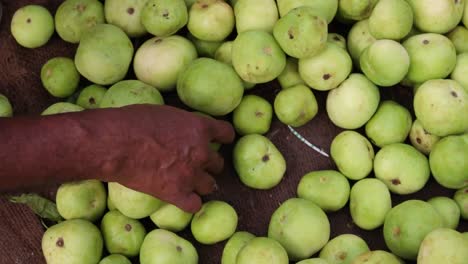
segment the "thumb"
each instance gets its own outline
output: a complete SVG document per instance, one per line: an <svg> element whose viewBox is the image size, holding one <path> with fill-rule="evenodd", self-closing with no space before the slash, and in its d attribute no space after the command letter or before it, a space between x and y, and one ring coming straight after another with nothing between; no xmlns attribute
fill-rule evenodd
<svg viewBox="0 0 468 264"><path fill-rule="evenodd" d="M177 197L177 199L173 201L171 201L172 204L178 207L184 211L190 213L195 213L199 211L201 209L202 203L200 196L193 192Z"/></svg>

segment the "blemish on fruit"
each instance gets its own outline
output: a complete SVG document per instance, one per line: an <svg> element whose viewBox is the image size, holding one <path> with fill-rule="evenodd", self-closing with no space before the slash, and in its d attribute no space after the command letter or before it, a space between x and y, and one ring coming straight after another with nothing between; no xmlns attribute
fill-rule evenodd
<svg viewBox="0 0 468 264"><path fill-rule="evenodd" d="M268 155L264 155L262 158L262 161L265 162L269 161L269 159L270 159Z"/></svg>
<svg viewBox="0 0 468 264"><path fill-rule="evenodd" d="M135 11L136 10L132 7L131 7L127 9L127 13L131 15L133 15Z"/></svg>
<svg viewBox="0 0 468 264"><path fill-rule="evenodd" d="M132 226L130 224L126 224L125 226L125 230L128 232L130 232L132 230Z"/></svg>
<svg viewBox="0 0 468 264"><path fill-rule="evenodd" d="M260 111L256 111L255 114L256 117L262 117L264 114Z"/></svg>
<svg viewBox="0 0 468 264"><path fill-rule="evenodd" d="M392 232L394 236L399 236L401 233L401 229L399 227L395 227L397 228L394 228L393 232Z"/></svg>
<svg viewBox="0 0 468 264"><path fill-rule="evenodd" d="M416 138L417 143L420 144L422 143L422 140L420 138Z"/></svg>
<svg viewBox="0 0 468 264"><path fill-rule="evenodd" d="M322 78L325 80L327 80L331 78L331 74L327 73L328 74L324 74Z"/></svg>
<svg viewBox="0 0 468 264"><path fill-rule="evenodd" d="M429 40L425 39L424 41L423 39L423 44L425 45L429 44Z"/></svg>
<svg viewBox="0 0 468 264"><path fill-rule="evenodd" d="M289 39L294 39L294 37L292 29L289 29L288 32Z"/></svg>
<svg viewBox="0 0 468 264"><path fill-rule="evenodd" d="M455 91L451 91L451 95L456 98L458 97L458 95Z"/></svg>
<svg viewBox="0 0 468 264"><path fill-rule="evenodd" d="M96 104L96 102L94 98L92 97L90 98L88 99L90 100L88 100L90 104L94 104L92 105Z"/></svg>
<svg viewBox="0 0 468 264"><path fill-rule="evenodd" d="M29 17L26 22L29 23L31 23L31 19Z"/></svg>
<svg viewBox="0 0 468 264"><path fill-rule="evenodd" d="M176 245L176 249L178 252L182 252L182 248L178 245L177 247Z"/></svg>
<svg viewBox="0 0 468 264"><path fill-rule="evenodd" d="M58 238L58 239L56 243L57 246L60 247L64 247L64 241L62 237Z"/></svg>
<svg viewBox="0 0 468 264"><path fill-rule="evenodd" d="M270 47L265 47L263 50L264 53L268 55L271 55L272 53L272 48Z"/></svg>
<svg viewBox="0 0 468 264"><path fill-rule="evenodd" d="M401 183L402 182L398 179L395 179L391 180L391 183L394 185L400 185Z"/></svg>

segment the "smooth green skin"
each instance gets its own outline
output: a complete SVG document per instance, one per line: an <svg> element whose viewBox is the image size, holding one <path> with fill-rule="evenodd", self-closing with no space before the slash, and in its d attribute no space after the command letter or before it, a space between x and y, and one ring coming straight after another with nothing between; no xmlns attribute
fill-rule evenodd
<svg viewBox="0 0 468 264"><path fill-rule="evenodd" d="M241 102L237 108L233 112L233 124L236 131L239 135L256 134L264 134L268 132L270 128L273 114L273 108L271 104L265 99L259 96L255 95L247 95L243 97Z"/></svg>
<svg viewBox="0 0 468 264"><path fill-rule="evenodd" d="M426 156L410 145L401 143L393 143L385 146L379 150L375 156L374 163L374 173L376 177L385 183L391 192L402 195L415 193L423 188L429 179L430 175L429 161Z"/></svg>
<svg viewBox="0 0 468 264"><path fill-rule="evenodd" d="M462 53L457 56L457 60L456 65L450 76L451 79L457 81L468 93L468 52L466 53Z"/></svg>
<svg viewBox="0 0 468 264"><path fill-rule="evenodd" d="M384 222L386 215L392 207L392 204L390 192L387 186L380 180L373 178L366 178L368 179L363 179L354 184L351 190L350 197L350 212L354 223L363 230L373 230L381 226Z"/></svg>
<svg viewBox="0 0 468 264"><path fill-rule="evenodd" d="M332 141L330 148L330 154L332 159L342 174L351 180L359 180L367 177L373 168L374 150L368 139L356 131L348 130L339 133Z"/></svg>
<svg viewBox="0 0 468 264"><path fill-rule="evenodd" d="M189 18L187 26L188 29L192 35L201 40L208 41L222 41L230 35L235 25L235 21L234 12L231 6L227 3L223 1L213 0L199 0L192 5L189 11Z"/></svg>
<svg viewBox="0 0 468 264"><path fill-rule="evenodd" d="M106 88L99 85L94 85L94 84L86 87L81 91L77 99L76 104L86 109L92 109L99 108L102 99L107 91L107 89Z"/></svg>
<svg viewBox="0 0 468 264"><path fill-rule="evenodd" d="M416 119L413 123L410 132L409 136L411 144L418 150L424 154L428 156L433 147L440 139L440 137L433 135L426 131L425 130L420 121Z"/></svg>
<svg viewBox="0 0 468 264"><path fill-rule="evenodd" d="M437 196L432 198L427 201L429 203L438 211L442 218L443 222L443 227L452 229L456 229L458 226L461 214L460 209L457 203L453 199L446 197L441 196Z"/></svg>
<svg viewBox="0 0 468 264"><path fill-rule="evenodd" d="M262 31L254 30L256 31L248 31L239 34L234 41L232 49L232 63L237 73L245 81L253 83L265 83L273 80L279 76L283 71L286 65L286 55L276 41L272 34Z"/></svg>
<svg viewBox="0 0 468 264"><path fill-rule="evenodd" d="M290 198L279 206L272 215L269 225L268 232L268 237L276 240L286 249L290 260L296 261L309 258L320 250L328 241L330 237L330 223L324 211L313 202L302 198Z"/></svg>
<svg viewBox="0 0 468 264"><path fill-rule="evenodd" d="M408 52L405 49L400 43L393 40L378 40L362 52L360 59L360 67L365 74L371 81L380 86L387 87L393 86L401 82L408 73L410 65L410 60Z"/></svg>
<svg viewBox="0 0 468 264"><path fill-rule="evenodd" d="M372 12L379 0L338 0L338 8L337 15L341 18L347 20L352 20L359 21L368 18Z"/></svg>
<svg viewBox="0 0 468 264"><path fill-rule="evenodd" d="M309 87L302 84L301 84L291 87L285 90L281 90L276 96L274 102L274 110L276 115L281 122L292 127L300 127L306 124L316 116L318 112L318 105L315 96Z"/></svg>
<svg viewBox="0 0 468 264"><path fill-rule="evenodd" d="M142 11L145 7L147 0L106 0L104 4L104 8L105 18L108 24L111 24L117 26L123 30L129 37L140 37L146 34L147 32L141 21L141 15Z"/></svg>
<svg viewBox="0 0 468 264"><path fill-rule="evenodd" d="M355 258L351 263L352 264L382 264L380 263L389 264L403 264L405 263L396 256L388 252L380 250L373 250L375 251L370 251L366 253L364 253Z"/></svg>
<svg viewBox="0 0 468 264"><path fill-rule="evenodd" d="M125 80L117 83L110 87L104 95L99 106L101 108L116 108L129 105L136 104L147 104L162 105L164 104L164 100L160 92L155 88L147 84L137 80Z"/></svg>
<svg viewBox="0 0 468 264"><path fill-rule="evenodd" d="M301 179L297 188L297 197L309 200L313 202L326 212L334 212L343 208L348 201L350 192L350 184L344 175L334 170L320 170L307 173Z"/></svg>
<svg viewBox="0 0 468 264"><path fill-rule="evenodd" d="M187 38L195 45L199 57L203 57L214 58L216 52L223 42L221 41L204 41L196 38L188 32Z"/></svg>
<svg viewBox="0 0 468 264"><path fill-rule="evenodd" d="M56 114L73 112L77 112L85 110L85 109L80 106L71 103L63 102L59 102L51 105L42 112L41 115L52 115Z"/></svg>
<svg viewBox="0 0 468 264"><path fill-rule="evenodd" d="M130 260L124 256L119 254L112 254L102 259L98 264L131 264Z"/></svg>
<svg viewBox="0 0 468 264"><path fill-rule="evenodd" d="M221 264L236 264L236 261L238 254L245 245L253 239L255 238L255 235L245 231L239 231L235 233L234 233L228 241L224 247L222 254L221 260Z"/></svg>
<svg viewBox="0 0 468 264"><path fill-rule="evenodd" d="M176 35L163 38L155 37L148 40L136 51L133 66L136 76L139 80L156 88L162 92L166 92L175 90L178 78L182 71L194 60L198 57L196 48L192 42L181 36Z"/></svg>
<svg viewBox="0 0 468 264"><path fill-rule="evenodd" d="M174 205L170 204L165 204L160 207L157 211L150 215L150 218L155 225L162 229L168 230L174 232L178 232L183 230L189 225L192 218L193 214L184 211Z"/></svg>
<svg viewBox="0 0 468 264"><path fill-rule="evenodd" d="M80 75L76 68L73 60L69 58L63 57L57 57L50 59L42 66L41 71L41 81L46 90L52 95L59 98L64 98L72 95L76 90L79 84L80 79Z"/></svg>
<svg viewBox="0 0 468 264"><path fill-rule="evenodd" d="M466 3L465 6L463 13L462 22L465 27L468 27L468 6Z"/></svg>
<svg viewBox="0 0 468 264"><path fill-rule="evenodd" d="M243 83L231 66L213 59L205 58L199 58L190 63L179 76L177 84L177 93L182 102L194 109L208 114L214 116L222 116L230 113L240 104L244 91Z"/></svg>
<svg viewBox="0 0 468 264"><path fill-rule="evenodd" d="M133 257L138 255L140 250L141 245L146 234L146 231L144 227L138 220L132 219L124 215L117 210L106 212L101 222L101 231L103 236L106 249L112 254L121 254L127 257Z"/></svg>
<svg viewBox="0 0 468 264"><path fill-rule="evenodd" d="M55 14L55 28L59 36L65 41L72 43L79 43L82 33L98 24L105 23L104 8L103 4L99 1L93 0L65 0L59 6Z"/></svg>
<svg viewBox="0 0 468 264"><path fill-rule="evenodd" d="M174 34L187 24L189 16L187 7L184 0L148 0L146 3L141 12L141 23L148 32L159 37L166 37Z"/></svg>
<svg viewBox="0 0 468 264"><path fill-rule="evenodd" d="M213 58L221 62L228 64L232 66L232 51L233 41L225 41L219 46L214 54ZM242 80L245 90L252 89L255 85L254 83L250 83L243 80Z"/></svg>
<svg viewBox="0 0 468 264"><path fill-rule="evenodd" d="M134 49L132 43L125 33L118 27L108 24L98 24L83 34L75 55L75 65L80 74L95 84L106 85L113 84L123 79L127 73L133 56Z"/></svg>
<svg viewBox="0 0 468 264"><path fill-rule="evenodd" d="M65 263L70 264L94 264L99 262L101 258L103 247L103 240L99 229L89 221L81 219L73 219L64 221L51 227L46 230L42 238L42 251L46 261L49 264L61 264ZM56 245L61 243L63 240L63 247Z"/></svg>
<svg viewBox="0 0 468 264"><path fill-rule="evenodd" d="M145 238L141 247L139 259L141 264L197 264L199 259L198 254L194 246L188 241L174 233L163 229L157 229L150 232Z"/></svg>
<svg viewBox="0 0 468 264"><path fill-rule="evenodd" d="M229 204L223 201L212 200L203 204L201 209L194 215L191 224L191 230L194 237L199 243L206 245L212 245L230 238L236 230L238 222L238 216L234 208Z"/></svg>
<svg viewBox="0 0 468 264"><path fill-rule="evenodd" d="M413 24L413 12L411 7L406 0L379 0L372 12L369 18L369 29L373 37L377 39L382 39L399 40L405 37L411 31Z"/></svg>
<svg viewBox="0 0 468 264"><path fill-rule="evenodd" d="M57 210L64 219L74 219L81 218L93 222L102 217L106 208L106 204L107 194L103 183L98 180L84 180L86 181L81 181L62 184L58 189L56 195L56 200Z"/></svg>
<svg viewBox="0 0 468 264"><path fill-rule="evenodd" d="M240 138L235 145L233 151L233 162L235 170L243 184L251 188L263 190L270 189L278 185L281 181L286 171L286 161L282 154L268 138L264 136L256 134L250 134Z"/></svg>
<svg viewBox="0 0 468 264"><path fill-rule="evenodd" d="M8 98L5 96L1 94L0 95L0 117L12 117L13 115L13 109L11 104Z"/></svg>
<svg viewBox="0 0 468 264"><path fill-rule="evenodd" d="M332 43L346 50L346 40L342 35L335 33L328 33L327 36L327 41L328 43Z"/></svg>
<svg viewBox="0 0 468 264"><path fill-rule="evenodd" d="M312 259L308 259L297 262L296 264L329 264L329 262L323 259L319 258L310 258Z"/></svg>
<svg viewBox="0 0 468 264"><path fill-rule="evenodd" d="M461 264L466 263L468 256L468 240L464 238L460 232L446 228L440 228L429 233L424 239L419 250L417 260L417 264L432 264L447 263L448 259L451 264Z"/></svg>
<svg viewBox="0 0 468 264"><path fill-rule="evenodd" d="M284 17L293 9L302 6L309 6L315 9L317 13L322 16L326 19L327 23L330 23L336 15L338 7L338 0L329 0L325 1L319 0L277 0L278 9L279 11L280 17Z"/></svg>
<svg viewBox="0 0 468 264"><path fill-rule="evenodd" d="M239 252L237 257L236 264L248 264L252 263L259 264L288 264L289 262L288 255L285 249L278 242L273 239L265 237L257 237L250 240Z"/></svg>
<svg viewBox="0 0 468 264"><path fill-rule="evenodd" d="M107 207L109 211L116 210L117 210L116 206L115 205L112 200L111 200L109 195L108 194L106 201L107 199Z"/></svg>
<svg viewBox="0 0 468 264"><path fill-rule="evenodd" d="M411 114L408 109L394 101L387 100L382 102L373 117L369 120L365 126L365 132L370 141L377 146L380 147L395 143L401 143L405 141L408 136L412 126L412 119Z"/></svg>
<svg viewBox="0 0 468 264"><path fill-rule="evenodd" d="M327 91L335 88L341 84L350 74L352 70L352 60L347 51L334 44L326 43L325 49L315 56L307 58L299 59L298 66L299 73L301 77L306 83L307 85L316 90Z"/></svg>
<svg viewBox="0 0 468 264"><path fill-rule="evenodd" d="M355 66L359 68L360 66L360 57L363 51L373 43L377 40L370 34L369 24L369 20L365 19L357 22L353 25L348 33L347 40L347 48L350 55L353 61Z"/></svg>
<svg viewBox="0 0 468 264"><path fill-rule="evenodd" d="M128 217L135 219L141 219L149 216L153 213L160 208L163 202L158 199L147 194L141 192L135 191L120 184L115 182L109 182L108 185L108 194L112 202L121 213Z"/></svg>
<svg viewBox="0 0 468 264"><path fill-rule="evenodd" d="M320 252L319 257L327 261L331 264L350 264L353 260L355 258L363 253L371 251L370 250L366 242L361 238L353 234L344 234L336 237L331 240L324 246Z"/></svg>
<svg viewBox="0 0 468 264"><path fill-rule="evenodd" d="M287 57L286 65L283 71L277 78L278 81L282 89L286 89L300 84L305 84L304 80L301 77L298 70L298 60L294 58L290 57Z"/></svg>
<svg viewBox="0 0 468 264"><path fill-rule="evenodd" d="M465 187L456 191L453 198L459 207L460 209L461 217L466 220L468 220L468 187ZM468 234L465 233L467 236L468 238Z"/></svg>
<svg viewBox="0 0 468 264"><path fill-rule="evenodd" d="M300 59L314 56L324 50L327 40L328 28L327 21L320 16L317 15L315 10L311 7L303 6L292 10L289 13L278 20L274 27L273 32L274 37L285 53L292 57Z"/></svg>
<svg viewBox="0 0 468 264"><path fill-rule="evenodd" d="M419 248L425 236L432 231L443 226L443 222L442 218L436 210L429 203L419 200L408 200L390 209L386 217L383 228L383 233L386 244L393 254L408 260L416 260Z"/></svg>
<svg viewBox="0 0 468 264"><path fill-rule="evenodd" d="M248 0L238 0L234 7L234 10L236 22L236 29L238 34L248 31L255 30L265 31L271 33L273 32L274 24L278 21L279 17L276 1L272 0L258 0L254 1Z"/></svg>
<svg viewBox="0 0 468 264"><path fill-rule="evenodd" d="M429 159L431 171L433 176L438 183L443 186L450 189L458 189L468 186L468 162L466 162L468 159L468 134L455 136L448 136L440 140L433 148L430 154Z"/></svg>
<svg viewBox="0 0 468 264"><path fill-rule="evenodd" d="M407 0L408 3L412 8L414 15L414 22L417 28L422 31L427 32L443 34L448 32L457 26L461 21L464 12L465 0L453 1L438 0L434 1L418 0Z"/></svg>
<svg viewBox="0 0 468 264"><path fill-rule="evenodd" d="M455 66L457 57L455 47L449 39L443 35L431 33L424 33L409 38L402 44L409 54L411 63L406 78L410 81L416 83L421 83L433 79L439 79L447 77L451 73Z"/></svg>
<svg viewBox="0 0 468 264"><path fill-rule="evenodd" d="M468 29L464 26L458 26L446 35L451 40L455 47L457 54L468 52Z"/></svg>
<svg viewBox="0 0 468 264"><path fill-rule="evenodd" d="M185 0L185 1L187 8L190 8L192 4L193 5L196 1L197 0Z"/></svg>
<svg viewBox="0 0 468 264"><path fill-rule="evenodd" d="M468 131L468 91L455 81L438 79L428 81L421 85L414 96L414 108L415 114L423 126L429 133L442 137L455 134L459 134Z"/></svg>
<svg viewBox="0 0 468 264"><path fill-rule="evenodd" d="M468 241L468 232L465 232L461 234L464 236Z"/></svg>
<svg viewBox="0 0 468 264"><path fill-rule="evenodd" d="M52 36L54 32L54 20L50 12L45 7L38 5L27 5L20 8L14 13L10 26L11 33L18 44L26 48L37 48L46 44Z"/></svg>

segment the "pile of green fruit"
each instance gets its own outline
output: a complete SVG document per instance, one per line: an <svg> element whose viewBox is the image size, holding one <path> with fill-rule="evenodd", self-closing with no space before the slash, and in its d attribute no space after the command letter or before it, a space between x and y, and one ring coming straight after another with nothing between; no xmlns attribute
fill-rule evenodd
<svg viewBox="0 0 468 264"><path fill-rule="evenodd" d="M48 10L36 5L25 6L16 12L11 23L12 34L18 43L27 48L35 48L46 44L55 31L65 41L78 44L74 58L51 58L42 68L41 81L50 94L65 100L44 110L43 115L135 104L164 104L164 95L173 91L192 111L216 117L229 116L239 136L233 151L233 165L242 183L253 189L266 190L279 185L286 173L287 166L284 156L266 136L274 116L282 123L292 128L304 126L318 114L318 105L314 93L327 92L326 111L332 123L344 130L335 137L330 147L330 156L338 169L313 171L303 176L297 188L297 196L284 201L271 216L266 237L259 237L237 229L239 215L231 205L223 201L207 201L199 212L192 215L174 206L116 183L105 184L96 180L63 184L56 194L57 211L64 220L45 231L42 246L47 263L93 264L130 263L129 258L139 257L140 264L201 263L194 245L176 234L190 226L193 236L199 243L207 245L227 241L220 262L224 264L285 264L291 261L303 264L345 263L349 264L374 263L396 264L415 259L421 264L441 263L462 264L468 262L468 234L456 231L460 221L468 220L468 28L468 3L463 0L276 0L240 0L226 2L222 0L105 0L66 0L58 7L54 18ZM383 227L383 236L389 251L371 250L363 238L350 234L343 234L331 239L332 224L326 214L343 209L347 203L354 223L365 231ZM434 197L429 200L411 200L392 206L391 195L408 195L422 190L431 176L441 185L454 191L453 197ZM381 100L380 91L396 85L406 86L414 92L414 109L408 109L394 100ZM282 89L272 103L259 96L246 93L257 84L274 81L278 81ZM346 37L328 30L331 22L351 28ZM1 95L0 112L2 116L12 116L11 104ZM150 218L158 228L147 231L140 221ZM93 84L80 90L80 75ZM135 48L131 38L143 38L143 44ZM131 69L138 80L125 79Z"/></svg>

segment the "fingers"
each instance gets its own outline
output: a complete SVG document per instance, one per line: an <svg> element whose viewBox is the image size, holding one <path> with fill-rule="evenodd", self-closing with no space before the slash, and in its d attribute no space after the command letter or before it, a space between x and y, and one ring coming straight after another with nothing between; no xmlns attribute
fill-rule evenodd
<svg viewBox="0 0 468 264"><path fill-rule="evenodd" d="M229 122L213 119L210 123L210 128L211 136L213 137L214 141L224 144L228 144L232 142L234 140L235 136L235 132L233 127Z"/></svg>
<svg viewBox="0 0 468 264"><path fill-rule="evenodd" d="M209 151L208 149L208 158L205 168L209 173L213 174L217 174L221 173L224 167L224 160L222 156L217 152L210 149Z"/></svg>
<svg viewBox="0 0 468 264"><path fill-rule="evenodd" d="M191 213L195 213L199 211L201 209L202 203L200 196L195 193L191 192L183 196L178 196L176 200L172 201L168 201L171 203L186 212Z"/></svg>
<svg viewBox="0 0 468 264"><path fill-rule="evenodd" d="M197 173L195 180L195 184L194 189L195 187L195 192L199 194L200 195L206 195L212 193L216 188L216 182L212 176L208 173L204 171L201 171Z"/></svg>

